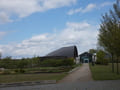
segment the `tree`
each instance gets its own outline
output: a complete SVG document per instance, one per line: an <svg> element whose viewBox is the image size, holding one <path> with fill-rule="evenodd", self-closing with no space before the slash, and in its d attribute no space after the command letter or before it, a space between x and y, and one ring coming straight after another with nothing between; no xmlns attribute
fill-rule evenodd
<svg viewBox="0 0 120 90"><path fill-rule="evenodd" d="M0 67L7 68L7 69L12 67L11 58L12 57L8 56L4 58L1 60L1 62Z"/></svg>
<svg viewBox="0 0 120 90"><path fill-rule="evenodd" d="M21 69L25 68L28 64L28 61L24 59L21 59L18 63L17 68Z"/></svg>
<svg viewBox="0 0 120 90"><path fill-rule="evenodd" d="M97 53L97 59L96 63L99 64L103 65L107 65L108 63L107 59L105 59L105 52L102 50L98 50Z"/></svg>
<svg viewBox="0 0 120 90"><path fill-rule="evenodd" d="M98 51L94 49L90 49L89 52L90 53L92 54L97 52Z"/></svg>
<svg viewBox="0 0 120 90"><path fill-rule="evenodd" d="M0 51L0 61L2 58L2 53Z"/></svg>
<svg viewBox="0 0 120 90"><path fill-rule="evenodd" d="M115 46L114 51L114 52L117 58L117 74L119 74L119 69L118 71L119 68L119 64L118 63L119 59L118 61L120 54L120 0L116 0L118 1L113 5L114 9L114 14L113 12L112 16L115 22L114 28L115 26L114 30L115 28L115 33L114 40L115 38L114 43L114 48Z"/></svg>
<svg viewBox="0 0 120 90"><path fill-rule="evenodd" d="M112 58L111 57L112 63L112 72L114 72L114 62L113 58L114 52L113 44L113 40L114 30L113 32L114 28L113 30L114 26L113 28L114 24L113 26L114 23L110 17L109 18L108 14L105 14L105 16L103 16L102 24L100 26L100 31L98 40L100 47L101 45L104 49L105 50L109 53L110 53Z"/></svg>
<svg viewBox="0 0 120 90"><path fill-rule="evenodd" d="M99 45L103 47L105 51L106 50L109 54L110 52L112 59L112 70L114 73L114 63L113 65L114 61L113 58L114 56L118 58L119 58L120 54L120 29L119 25L120 17L120 0L116 0L118 1L112 6L114 6L114 10L113 11L111 10L102 17L102 24L100 26L100 31L98 39ZM118 70L118 59L116 60L117 62L117 73L119 73Z"/></svg>

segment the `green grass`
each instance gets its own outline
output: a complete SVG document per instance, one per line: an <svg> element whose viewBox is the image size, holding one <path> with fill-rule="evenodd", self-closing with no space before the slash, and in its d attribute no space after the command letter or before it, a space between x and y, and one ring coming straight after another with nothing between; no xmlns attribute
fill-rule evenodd
<svg viewBox="0 0 120 90"><path fill-rule="evenodd" d="M25 75L26 74L30 74L43 73L62 73L67 72L74 68L78 66L79 65L72 65L74 66L67 67L63 66L65 67L61 66L63 67L40 67L26 68L21 69L24 70ZM0 74L20 74L20 72L21 74L20 69L7 69L3 71L0 71Z"/></svg>
<svg viewBox="0 0 120 90"><path fill-rule="evenodd" d="M73 68L71 67L37 67L35 68L29 68L23 69L27 72L25 73L30 73L41 72L45 73L46 72L50 72L53 73L51 72L56 73L54 72L58 73L63 72L67 72Z"/></svg>
<svg viewBox="0 0 120 90"><path fill-rule="evenodd" d="M0 83L6 83L19 82L30 81L34 81L47 80L57 80L57 81L61 79L68 74L64 73L46 73L44 74L23 74L9 75L0 75Z"/></svg>
<svg viewBox="0 0 120 90"><path fill-rule="evenodd" d="M120 79L120 73L118 76L116 73L116 64L114 64L115 66L115 73L112 73L112 65L111 64L107 65L98 65L92 66L90 63L90 67L92 74L92 76L94 80L116 80ZM120 63L119 65L119 73L120 71Z"/></svg>
<svg viewBox="0 0 120 90"><path fill-rule="evenodd" d="M0 83L7 83L18 82L33 81L48 80L56 80L56 81L60 80L67 75L66 71L67 72L73 68L80 66L82 65L80 64L72 66L72 68L70 67L43 67L29 68L23 69L27 72L26 73L28 72L29 73L32 71L32 73L31 74L22 74L18 73L18 74L13 73L11 74L12 73L8 74L1 74L0 77ZM48 70L52 70L52 74L51 72L47 73L45 73L33 74L33 72L41 71L42 69L44 72L48 72ZM7 71L12 72L14 71L14 69L10 69ZM60 71L61 71L62 69L62 73L54 73Z"/></svg>
<svg viewBox="0 0 120 90"><path fill-rule="evenodd" d="M74 67L72 68L75 68L83 65L81 64L76 64L72 66Z"/></svg>

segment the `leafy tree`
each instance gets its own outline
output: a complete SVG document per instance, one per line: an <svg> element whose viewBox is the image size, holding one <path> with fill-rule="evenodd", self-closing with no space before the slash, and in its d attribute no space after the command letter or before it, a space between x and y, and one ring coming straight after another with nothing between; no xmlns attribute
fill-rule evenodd
<svg viewBox="0 0 120 90"><path fill-rule="evenodd" d="M116 4L112 5L114 6L114 10L115 14L114 16L116 19L116 24L117 22L116 27L116 35L117 33L116 40L115 44L116 46L116 53L115 51L117 58L117 74L119 74L119 69L118 71L119 67L118 65L119 65L118 63L118 59L120 55L120 0L117 0Z"/></svg>
<svg viewBox="0 0 120 90"><path fill-rule="evenodd" d="M11 60L12 60L10 56L8 56L6 57L1 60L0 67L7 68L12 68L12 64Z"/></svg>
<svg viewBox="0 0 120 90"><path fill-rule="evenodd" d="M119 25L120 17L120 0L116 0L118 1L112 6L114 6L114 10L113 11L111 10L102 17L102 21L100 22L102 22L100 26L100 31L98 41L99 41L99 45L103 47L105 51L106 50L109 54L110 53L112 57L112 70L114 73L114 64L113 64L114 62L113 57L117 57L117 59L120 55L120 29ZM117 73L119 73L118 70L118 58L117 61Z"/></svg>
<svg viewBox="0 0 120 90"><path fill-rule="evenodd" d="M2 53L0 51L0 61L2 58Z"/></svg>
<svg viewBox="0 0 120 90"><path fill-rule="evenodd" d="M89 52L90 53L92 54L97 52L98 51L94 49L90 49Z"/></svg>
<svg viewBox="0 0 120 90"><path fill-rule="evenodd" d="M107 65L108 63L107 59L105 59L105 52L103 50L99 50L97 53L97 59L96 63L99 64L103 65Z"/></svg>
<svg viewBox="0 0 120 90"><path fill-rule="evenodd" d="M22 69L26 67L28 65L28 61L23 59L21 60L19 60L17 67L18 68Z"/></svg>
<svg viewBox="0 0 120 90"><path fill-rule="evenodd" d="M113 62L114 63L113 59L114 51L114 41L113 43L114 39L113 36L115 35L114 32L114 23L111 18L108 14L105 14L105 16L103 16L102 24L100 26L100 31L98 41L99 39L99 45L103 47L104 49L105 50L109 53L111 54L112 58L111 57L112 62L112 70L114 73L114 66Z"/></svg>

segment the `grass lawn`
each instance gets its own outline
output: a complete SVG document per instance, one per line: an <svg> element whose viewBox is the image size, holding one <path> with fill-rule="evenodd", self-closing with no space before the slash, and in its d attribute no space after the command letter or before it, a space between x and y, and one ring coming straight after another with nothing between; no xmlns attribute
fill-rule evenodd
<svg viewBox="0 0 120 90"><path fill-rule="evenodd" d="M30 81L34 81L47 80L57 80L57 81L61 79L66 75L68 74L66 73L47 73L43 74L18 74L14 75L16 74L12 75L0 75L0 83L8 83L17 82Z"/></svg>
<svg viewBox="0 0 120 90"><path fill-rule="evenodd" d="M106 65L98 65L92 66L90 63L90 67L92 74L92 76L94 80L116 80L120 79L120 73L118 76L116 73L116 64L114 64L115 66L115 73L112 73L112 64ZM120 63L119 65L119 73L120 71Z"/></svg>
<svg viewBox="0 0 120 90"><path fill-rule="evenodd" d="M73 68L74 67L38 67L34 68L29 68L23 69L27 72L25 73L33 73L38 72L47 73L45 72L50 73L58 73L67 72Z"/></svg>
<svg viewBox="0 0 120 90"><path fill-rule="evenodd" d="M0 74L0 83L7 83L18 82L33 81L48 80L57 80L57 81L62 79L62 78L66 76L68 71L76 67L81 66L81 63L80 65L78 64L76 65L75 65L71 67L43 67L29 68L24 69L26 72L26 74L15 73L5 74ZM7 71L11 72L14 72L14 69L10 69ZM35 72L39 72L39 73L36 74L35 73ZM41 72L43 72L45 73L40 73ZM59 72L61 73L58 73Z"/></svg>

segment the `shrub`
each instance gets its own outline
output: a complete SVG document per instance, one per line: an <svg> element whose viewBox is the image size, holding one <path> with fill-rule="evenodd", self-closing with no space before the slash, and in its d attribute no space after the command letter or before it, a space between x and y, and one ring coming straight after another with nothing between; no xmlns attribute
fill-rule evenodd
<svg viewBox="0 0 120 90"><path fill-rule="evenodd" d="M44 60L41 62L41 66L45 66L50 67L48 66L52 67L51 66L53 67L64 66L72 66L74 64L74 60L69 58L70 59L50 59Z"/></svg>
<svg viewBox="0 0 120 90"><path fill-rule="evenodd" d="M15 69L14 71L15 73L19 73L19 69Z"/></svg>
<svg viewBox="0 0 120 90"><path fill-rule="evenodd" d="M70 58L66 59L64 59L62 64L64 65L62 66L71 66L75 64L74 61L74 59Z"/></svg>
<svg viewBox="0 0 120 90"><path fill-rule="evenodd" d="M107 65L108 65L108 60L109 59L105 58L105 52L101 50L100 49L97 53L97 57L96 64Z"/></svg>
<svg viewBox="0 0 120 90"><path fill-rule="evenodd" d="M11 73L10 70L4 70L3 74L10 74Z"/></svg>
<svg viewBox="0 0 120 90"><path fill-rule="evenodd" d="M23 69L15 69L14 72L17 73L25 73L25 70Z"/></svg>
<svg viewBox="0 0 120 90"><path fill-rule="evenodd" d="M21 68L25 68L28 64L28 61L23 59L19 61L17 67L18 68L23 69Z"/></svg>
<svg viewBox="0 0 120 90"><path fill-rule="evenodd" d="M103 61L103 65L108 65L108 59L104 59Z"/></svg>
<svg viewBox="0 0 120 90"><path fill-rule="evenodd" d="M21 72L19 73L25 73L25 70L23 69L18 70Z"/></svg>

